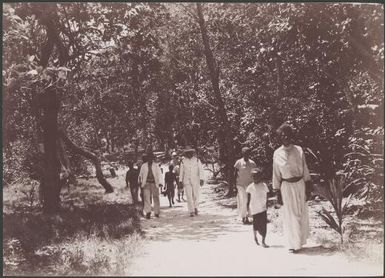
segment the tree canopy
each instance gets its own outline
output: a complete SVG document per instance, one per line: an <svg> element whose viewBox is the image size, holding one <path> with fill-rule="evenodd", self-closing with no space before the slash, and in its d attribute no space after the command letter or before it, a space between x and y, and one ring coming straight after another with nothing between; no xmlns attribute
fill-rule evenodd
<svg viewBox="0 0 385 278"><path fill-rule="evenodd" d="M15 168L30 174L34 172L32 160L39 157L39 144L43 135L41 101L45 99L47 88L54 88L58 103L57 119L59 127L67 132L76 144L98 153L102 151L102 140L106 140L108 152L122 152L125 145L166 150L187 144L192 144L202 149L214 146L222 164L233 165L235 156L227 155L233 147L236 156L242 146L251 147L253 156L258 165L270 166L273 151L278 146L273 133L282 122L288 121L297 129L297 140L307 151L312 171L320 174L325 178L331 177L339 170L351 173L352 181L362 185L363 169L371 169L365 177L381 189L381 182L373 182L373 175L380 175L383 139L383 69L384 59L383 6L375 4L329 3L216 3L202 4L201 10L213 59L212 69L207 56L197 5L190 3L64 3L8 3L3 5L3 134L6 183L15 180ZM364 149L365 159L358 155L359 147ZM218 87L216 92L213 78L217 80Z"/></svg>

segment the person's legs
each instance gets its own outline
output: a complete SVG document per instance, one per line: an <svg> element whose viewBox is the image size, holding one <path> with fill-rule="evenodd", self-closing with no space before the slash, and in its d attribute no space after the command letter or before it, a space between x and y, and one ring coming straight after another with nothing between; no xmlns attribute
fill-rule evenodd
<svg viewBox="0 0 385 278"><path fill-rule="evenodd" d="M237 196L237 202L239 215L244 223L249 223L247 216L247 195L245 187L241 186L237 186L238 195Z"/></svg>
<svg viewBox="0 0 385 278"><path fill-rule="evenodd" d="M265 211L263 212L258 214L258 231L262 237L262 246L265 248L270 247L266 244L265 240L267 232L267 212Z"/></svg>
<svg viewBox="0 0 385 278"><path fill-rule="evenodd" d="M172 193L168 188L167 191L167 195L169 203L169 207L172 207Z"/></svg>
<svg viewBox="0 0 385 278"><path fill-rule="evenodd" d="M178 183L177 190L177 197L178 197L177 201L180 202L181 202L181 192L182 190L180 185Z"/></svg>
<svg viewBox="0 0 385 278"><path fill-rule="evenodd" d="M257 214L254 214L253 217L253 231L254 239L257 245L259 245L258 239L257 237L258 225L257 218Z"/></svg>
<svg viewBox="0 0 385 278"><path fill-rule="evenodd" d="M154 212L155 216L159 217L160 209L160 200L159 193L159 189L154 183L152 184L151 185L151 192L153 200L154 206Z"/></svg>
<svg viewBox="0 0 385 278"><path fill-rule="evenodd" d="M199 200L200 194L200 184L194 184L193 187L193 202L194 212L196 216L198 213Z"/></svg>
<svg viewBox="0 0 385 278"><path fill-rule="evenodd" d="M138 188L136 185L135 187L131 186L130 188L133 202L133 203L135 206L138 202Z"/></svg>
<svg viewBox="0 0 385 278"><path fill-rule="evenodd" d="M175 204L174 200L175 194L175 190L173 187L171 190L171 196L172 204Z"/></svg>
<svg viewBox="0 0 385 278"><path fill-rule="evenodd" d="M186 193L187 200L188 212L191 213L189 214L194 213L193 195L193 189L191 184L185 184L184 189Z"/></svg>
<svg viewBox="0 0 385 278"><path fill-rule="evenodd" d="M142 189L143 195L144 208L143 209L144 213L148 219L151 213L151 184L146 184Z"/></svg>

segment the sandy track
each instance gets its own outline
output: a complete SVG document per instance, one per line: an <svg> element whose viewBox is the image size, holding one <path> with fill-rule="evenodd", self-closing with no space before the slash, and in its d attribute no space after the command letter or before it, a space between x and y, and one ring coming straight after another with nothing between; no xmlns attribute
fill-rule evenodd
<svg viewBox="0 0 385 278"><path fill-rule="evenodd" d="M338 251L324 248L310 239L302 254L289 254L284 245L282 235L270 231L273 224L268 224L267 242L271 247L267 249L261 248L254 243L252 236L251 226L242 225L236 215L236 210L222 206L216 198L213 186L206 184L202 189L201 195L200 214L196 217L189 217L187 213L187 203L176 203L175 207L169 209L167 198L161 195L161 217L142 221L143 228L146 233L147 241L142 252L134 260L129 275L140 276L215 276L275 276L279 275L292 276L325 276L329 275L338 276L360 276L383 275L383 267L378 265L360 261L350 261L345 255Z"/></svg>

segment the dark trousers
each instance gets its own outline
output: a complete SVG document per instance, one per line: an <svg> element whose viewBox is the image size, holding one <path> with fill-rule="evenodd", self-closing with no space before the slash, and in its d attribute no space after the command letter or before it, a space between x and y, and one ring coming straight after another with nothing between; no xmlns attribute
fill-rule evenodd
<svg viewBox="0 0 385 278"><path fill-rule="evenodd" d="M137 186L130 186L131 193L133 202L133 204L137 204L138 202L138 191L139 187Z"/></svg>
<svg viewBox="0 0 385 278"><path fill-rule="evenodd" d="M253 227L254 231L258 231L261 236L264 237L266 236L267 230L267 211L266 211L256 214L253 215Z"/></svg>

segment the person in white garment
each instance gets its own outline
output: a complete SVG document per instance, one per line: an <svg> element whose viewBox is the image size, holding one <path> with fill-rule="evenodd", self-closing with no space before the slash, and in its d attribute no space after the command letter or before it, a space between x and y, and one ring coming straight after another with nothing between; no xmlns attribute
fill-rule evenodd
<svg viewBox="0 0 385 278"><path fill-rule="evenodd" d="M294 132L291 126L287 124L283 124L278 128L277 133L282 144L279 148L274 151L273 158L273 176L272 181L274 190L280 190L282 195L282 216L284 232L287 239L288 248L290 253L297 253L306 242L309 235L309 218L308 209L306 201L306 191L305 186L311 186L310 181L310 176L303 150L300 146L293 144Z"/></svg>
<svg viewBox="0 0 385 278"><path fill-rule="evenodd" d="M262 168L254 168L251 172L253 178L253 182L248 186L246 190L248 198L247 202L247 206L249 211L253 218L253 229L254 239L257 245L260 245L257 237L258 232L262 238L262 247L266 248L269 247L265 242L267 231L267 195L269 191L268 186L263 181L264 176Z"/></svg>
<svg viewBox="0 0 385 278"><path fill-rule="evenodd" d="M189 213L191 217L198 214L198 209L200 193L200 188L204 183L204 176L203 167L201 161L196 157L194 148L187 146L184 152L184 157L180 165L179 177L179 181L183 187L187 198L188 213Z"/></svg>
<svg viewBox="0 0 385 278"><path fill-rule="evenodd" d="M253 182L253 179L251 173L252 169L256 168L255 162L249 158L250 154L249 148L245 147L242 150L242 158L236 161L234 168L234 172L236 181L237 193L237 204L238 212L244 224L251 224L248 218L247 213L247 196L246 189L249 184Z"/></svg>
<svg viewBox="0 0 385 278"><path fill-rule="evenodd" d="M159 185L161 181L161 171L159 167L158 163L154 162L155 157L152 152L148 152L146 157L147 161L141 166L138 179L139 182L143 191L144 205L143 211L147 219L150 219L151 211L151 196L154 203L154 211L155 217L159 217L160 211L159 189Z"/></svg>

